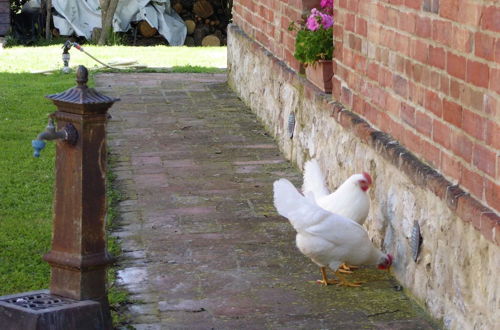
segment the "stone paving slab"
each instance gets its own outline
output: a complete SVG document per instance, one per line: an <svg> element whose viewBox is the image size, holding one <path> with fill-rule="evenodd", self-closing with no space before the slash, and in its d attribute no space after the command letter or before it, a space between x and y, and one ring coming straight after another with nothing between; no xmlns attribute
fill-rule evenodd
<svg viewBox="0 0 500 330"><path fill-rule="evenodd" d="M225 74L127 74L102 74L95 77L96 87L101 91L122 99L111 108L112 117L108 126L108 143L112 160L112 170L117 176L117 187L126 198L118 204L120 228L114 233L120 240L124 253L120 259L119 284L127 289L135 303L126 308L131 324L135 329L432 329L437 328L424 312L397 288L397 283L388 273L370 269L359 269L352 278L369 281L361 288L323 287L314 282L321 277L318 268L295 248L295 233L287 220L276 214L272 201L272 182L284 176L301 186L301 173L284 159L274 142L256 117L227 86Z"/></svg>

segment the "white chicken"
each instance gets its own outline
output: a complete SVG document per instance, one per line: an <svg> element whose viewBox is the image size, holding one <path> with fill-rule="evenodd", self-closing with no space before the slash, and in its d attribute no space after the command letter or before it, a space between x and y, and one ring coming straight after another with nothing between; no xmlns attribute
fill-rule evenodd
<svg viewBox="0 0 500 330"><path fill-rule="evenodd" d="M318 163L315 158L305 163L304 172L303 192L305 196L313 195L315 201L318 205L326 210L353 220L361 225L366 221L370 207L370 199L367 192L372 184L372 178L368 173L354 174L349 178L332 193L329 192L326 186L324 178Z"/></svg>
<svg viewBox="0 0 500 330"><path fill-rule="evenodd" d="M353 286L359 286L359 284L346 281L338 272L339 266L344 262L355 265L378 265L378 269L389 269L392 263L393 257L389 254L385 254L378 249L374 247L365 229L360 225L352 220L319 207L314 201L305 197L295 188L291 182L285 179L281 179L274 182L274 204L279 214L287 218L297 231L296 242L298 249L320 267L322 278L319 282L325 285L336 283L340 285ZM326 267L334 271L339 281L332 281L327 278Z"/></svg>

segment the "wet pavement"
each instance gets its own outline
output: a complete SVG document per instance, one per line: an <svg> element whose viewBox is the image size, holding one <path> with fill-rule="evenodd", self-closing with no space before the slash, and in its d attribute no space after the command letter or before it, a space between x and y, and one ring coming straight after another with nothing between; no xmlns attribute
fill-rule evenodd
<svg viewBox="0 0 500 330"><path fill-rule="evenodd" d="M295 248L295 233L287 220L276 214L272 201L272 182L284 176L300 187L302 179L300 171L285 160L274 142L257 118L227 86L225 74L129 74L103 74L95 77L96 87L101 91L122 99L111 110L112 117L108 126L108 141L112 171L116 176L116 185L124 199L116 206L119 212L118 229L113 233L118 237L124 252L118 262L120 269L117 285L127 289L134 303L126 307L126 314L135 329L436 329L423 311L407 297L388 273L372 269L359 269L350 279L368 281L361 288L323 287L314 282L320 278L319 268Z"/></svg>

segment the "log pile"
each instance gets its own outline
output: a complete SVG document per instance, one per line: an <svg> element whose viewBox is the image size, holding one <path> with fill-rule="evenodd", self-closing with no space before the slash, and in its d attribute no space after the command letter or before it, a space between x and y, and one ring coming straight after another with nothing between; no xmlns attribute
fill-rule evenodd
<svg viewBox="0 0 500 330"><path fill-rule="evenodd" d="M185 22L187 29L187 35L185 45L190 46L219 46L227 44L227 37L226 30L231 18L231 14L232 0L171 0L171 6ZM148 38L151 35L146 35L139 29L139 33ZM149 29L143 29L146 33Z"/></svg>
<svg viewBox="0 0 500 330"><path fill-rule="evenodd" d="M172 0L172 6L185 22L188 29L188 33L185 44L189 46L218 46L227 44L226 28L231 18L231 11L232 1L224 0Z"/></svg>

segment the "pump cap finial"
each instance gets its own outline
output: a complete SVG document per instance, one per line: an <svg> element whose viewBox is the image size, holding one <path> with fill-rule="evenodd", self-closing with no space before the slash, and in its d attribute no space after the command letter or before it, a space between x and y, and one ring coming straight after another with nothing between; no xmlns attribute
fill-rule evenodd
<svg viewBox="0 0 500 330"><path fill-rule="evenodd" d="M86 84L88 81L88 71L86 67L82 65L79 65L76 72L76 81L79 86L86 86Z"/></svg>

